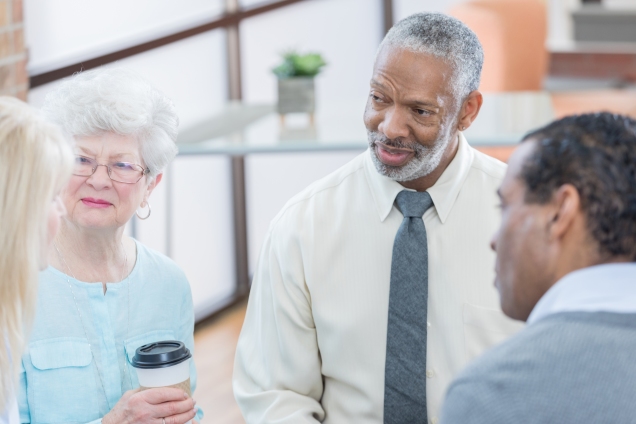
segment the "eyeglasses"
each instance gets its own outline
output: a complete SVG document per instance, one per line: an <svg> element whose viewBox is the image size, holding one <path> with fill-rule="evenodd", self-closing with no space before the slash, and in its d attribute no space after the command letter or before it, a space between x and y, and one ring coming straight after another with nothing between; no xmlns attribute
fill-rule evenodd
<svg viewBox="0 0 636 424"><path fill-rule="evenodd" d="M127 184L136 184L142 177L150 172L149 168L144 168L140 165L132 163L118 161L105 164L98 164L95 159L77 155L73 174L77 176L88 177L94 174L99 166L106 166L109 178L114 181Z"/></svg>

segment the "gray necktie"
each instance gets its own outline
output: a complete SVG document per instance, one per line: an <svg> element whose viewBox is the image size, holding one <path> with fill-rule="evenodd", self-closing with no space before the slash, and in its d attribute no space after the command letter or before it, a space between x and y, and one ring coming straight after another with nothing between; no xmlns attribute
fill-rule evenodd
<svg viewBox="0 0 636 424"><path fill-rule="evenodd" d="M396 202L404 218L394 241L391 272L385 374L384 424L408 424L427 423L426 384L427 309L428 291L428 258L426 230L422 219L423 213L433 205L430 195L426 192L403 191L398 194Z"/></svg>

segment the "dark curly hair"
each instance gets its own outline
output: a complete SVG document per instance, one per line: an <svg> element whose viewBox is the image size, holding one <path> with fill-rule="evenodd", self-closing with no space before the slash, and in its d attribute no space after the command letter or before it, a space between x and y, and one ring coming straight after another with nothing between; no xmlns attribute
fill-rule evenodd
<svg viewBox="0 0 636 424"><path fill-rule="evenodd" d="M526 202L543 204L547 203L558 188L565 184L571 184L579 191L590 234L598 244L600 254L604 257L627 256L636 262L636 121L628 117L604 112L565 117L526 135L522 141L531 140L536 143L536 148L526 161L520 175L527 187Z"/></svg>

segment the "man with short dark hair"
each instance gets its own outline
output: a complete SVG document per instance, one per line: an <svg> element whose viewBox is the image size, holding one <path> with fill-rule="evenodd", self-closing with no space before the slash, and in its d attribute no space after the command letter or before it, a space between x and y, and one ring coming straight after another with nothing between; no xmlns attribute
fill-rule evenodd
<svg viewBox="0 0 636 424"><path fill-rule="evenodd" d="M472 363L449 387L441 421L446 424L549 423L636 423L636 279L636 121L624 116L601 113L564 118L530 134L510 158L508 170L499 191L502 209L502 224L491 245L497 253L496 285L500 292L502 309L510 317L528 322L527 328Z"/></svg>

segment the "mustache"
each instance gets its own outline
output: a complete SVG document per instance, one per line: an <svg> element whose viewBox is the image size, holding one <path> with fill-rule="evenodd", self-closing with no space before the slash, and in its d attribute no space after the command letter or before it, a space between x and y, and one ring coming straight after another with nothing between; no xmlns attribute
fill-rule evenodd
<svg viewBox="0 0 636 424"><path fill-rule="evenodd" d="M379 132L375 131L368 131L368 136L370 144L380 143L390 147L409 149L413 150L417 152L418 143L414 142L410 142L401 137L393 139L388 138L383 134Z"/></svg>

